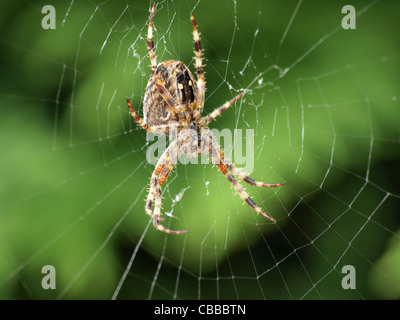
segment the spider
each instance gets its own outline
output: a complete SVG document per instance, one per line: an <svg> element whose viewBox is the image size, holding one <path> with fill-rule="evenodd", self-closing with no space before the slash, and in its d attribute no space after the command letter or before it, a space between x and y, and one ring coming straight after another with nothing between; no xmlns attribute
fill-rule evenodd
<svg viewBox="0 0 400 320"><path fill-rule="evenodd" d="M184 154L189 158L197 157L203 152L209 152L212 161L218 169L234 187L241 197L251 208L271 221L277 221L264 212L255 203L234 176L239 178L249 184L260 187L276 187L284 184L268 184L254 180L237 168L226 159L216 139L209 128L208 124L243 96L243 92L205 116L201 116L203 110L205 97L205 81L202 63L202 52L199 34L192 13L190 17L193 27L195 62L197 81L186 65L182 61L168 60L157 65L154 49L153 34L153 19L155 8L155 3L151 9L148 27L147 43L151 64L152 74L147 85L143 105L143 119L139 117L133 108L129 99L127 101L132 117L146 131L169 135L175 130L176 137L160 157L151 176L149 190L145 206L146 213L152 218L154 227L164 232L174 234L185 234L186 230L172 230L162 225L160 221L164 220L161 216L162 193L161 187L165 182L180 155ZM154 203L154 211L151 210Z"/></svg>

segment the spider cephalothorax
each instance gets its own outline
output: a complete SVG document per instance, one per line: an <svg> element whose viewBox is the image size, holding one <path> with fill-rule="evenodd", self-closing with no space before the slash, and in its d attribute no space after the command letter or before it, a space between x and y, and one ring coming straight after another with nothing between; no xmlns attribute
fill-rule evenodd
<svg viewBox="0 0 400 320"><path fill-rule="evenodd" d="M132 116L143 129L150 132L162 133L168 135L173 134L175 138L161 156L156 165L150 180L150 187L145 207L146 213L152 218L154 226L161 231L178 234L186 233L186 231L171 230L162 225L161 208L162 197L161 186L166 180L169 174L175 165L180 155L184 154L189 158L196 157L202 152L209 153L211 160L223 175L228 179L245 202L258 213L273 221L276 221L258 207L239 183L234 176L252 185L263 187L276 187L284 184L267 184L253 180L225 159L224 155L216 139L207 125L243 95L238 95L206 116L200 116L203 110L205 93L205 83L202 62L202 53L200 39L194 19L191 13L195 51L195 62L197 81L184 62L172 60L164 61L157 65L154 49L153 36L153 19L155 8L155 3L152 7L149 21L147 41L152 70L152 74L146 89L143 111L143 120L137 115L128 99L128 104ZM154 203L154 212L152 209Z"/></svg>

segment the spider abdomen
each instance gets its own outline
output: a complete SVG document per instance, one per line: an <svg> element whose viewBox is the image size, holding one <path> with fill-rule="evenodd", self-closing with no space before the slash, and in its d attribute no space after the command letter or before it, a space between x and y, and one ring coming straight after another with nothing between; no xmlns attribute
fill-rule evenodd
<svg viewBox="0 0 400 320"><path fill-rule="evenodd" d="M169 104L167 100L163 96L156 82L157 78L158 83L162 85L172 98L174 103L181 108L181 112L187 111L186 107L190 104L196 103L197 99L197 89L196 82L191 72L182 61L168 60L159 64L155 72L151 77L148 83L144 99L143 113L144 115L144 121L147 126L155 126L166 125L172 121L179 122L179 116ZM169 132L163 132L167 134Z"/></svg>

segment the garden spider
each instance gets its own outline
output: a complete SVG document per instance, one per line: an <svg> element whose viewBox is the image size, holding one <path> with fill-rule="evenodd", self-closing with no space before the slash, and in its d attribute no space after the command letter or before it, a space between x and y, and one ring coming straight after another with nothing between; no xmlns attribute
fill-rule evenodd
<svg viewBox="0 0 400 320"><path fill-rule="evenodd" d="M207 125L240 98L244 95L241 93L206 116L202 117L205 95L205 82L202 64L202 53L200 40L193 14L190 16L193 27L193 32L195 52L195 64L197 76L197 82L187 66L182 61L168 60L157 65L153 40L153 19L155 8L155 3L151 10L148 28L147 42L152 71L145 93L143 111L144 115L142 119L136 114L128 98L127 102L132 116L139 125L147 131L161 133L168 135L175 131L176 137L161 156L156 165L150 180L150 187L145 207L146 213L152 218L154 227L167 233L182 234L188 231L172 230L163 226L160 221L164 220L161 216L161 209L162 195L161 188L175 164L180 155L184 154L189 158L197 157L203 152L209 152L212 161L223 175L228 179L244 201L258 213L274 222L276 221L259 208L235 178L234 175L251 185L262 187L275 187L280 186L284 184L266 184L252 179L226 160L220 147ZM154 212L151 210L154 202Z"/></svg>

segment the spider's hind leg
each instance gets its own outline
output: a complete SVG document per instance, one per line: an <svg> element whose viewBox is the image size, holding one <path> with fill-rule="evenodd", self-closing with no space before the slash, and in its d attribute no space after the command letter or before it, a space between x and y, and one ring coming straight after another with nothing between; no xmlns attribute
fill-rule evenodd
<svg viewBox="0 0 400 320"><path fill-rule="evenodd" d="M129 99L127 99L128 107L129 105L130 112L135 121L145 130L149 132L163 132L167 131L167 130L175 127L177 128L183 126L179 123L173 123L162 125L149 126L145 123L143 119L139 117L137 113L134 110Z"/></svg>
<svg viewBox="0 0 400 320"><path fill-rule="evenodd" d="M153 37L153 18L156 4L154 3L152 7L149 21L148 30L147 40L148 46L149 55L151 63L152 70L152 74L154 74L156 70L157 66L156 58L154 50L154 43L152 39Z"/></svg>

